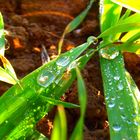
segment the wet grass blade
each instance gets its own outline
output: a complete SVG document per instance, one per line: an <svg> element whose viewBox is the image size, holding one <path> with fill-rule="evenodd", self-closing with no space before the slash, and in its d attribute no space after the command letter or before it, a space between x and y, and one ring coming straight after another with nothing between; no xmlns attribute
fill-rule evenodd
<svg viewBox="0 0 140 140"><path fill-rule="evenodd" d="M23 137L23 135L25 139L28 135L34 133L35 125L52 107L53 106L48 103L47 103L40 98L40 94L41 95L55 99L59 99L70 85L71 85L76 76L74 68L71 69L72 73L70 77L71 78L63 78L62 76L66 71L70 64L74 62L75 60L79 66L81 68L85 67L84 66L91 57L94 50L92 52L89 52L89 55L85 55L80 58L76 61L77 56L78 57L85 50L89 47L91 43L91 39L89 44L89 42L85 43L70 51L63 54L56 59L45 64L21 80L20 81L22 88L17 84L11 88L3 95L0 98L0 139L4 139L6 138L12 140L19 139ZM42 77L43 75L44 79Z"/></svg>
<svg viewBox="0 0 140 140"><path fill-rule="evenodd" d="M76 125L70 138L70 140L81 140L83 139L83 135L84 121L85 112L86 110L87 96L85 84L82 77L80 72L78 68L76 68L77 79L78 85L78 94L80 105L80 117Z"/></svg>
<svg viewBox="0 0 140 140"><path fill-rule="evenodd" d="M138 130L139 132L139 125L137 124L140 124L139 109L137 100L135 97L132 90L128 84L129 84L126 79L125 69L124 68L124 64L122 56L122 54L119 55L119 56L112 60L108 60L104 58L101 57L100 60L101 64L101 68L103 80L105 95L105 99L107 108L108 116L110 126L110 130L111 140L125 139L129 139L138 140L139 135Z"/></svg>
<svg viewBox="0 0 140 140"><path fill-rule="evenodd" d="M100 62L103 81L104 89L105 99L107 110L109 123L110 133L111 140L119 140L126 139L139 140L140 138L139 133L140 129L139 126L140 122L140 118L139 113L140 113L139 106L139 100L138 96L139 92L138 90L134 90L130 81L126 75L122 53L116 49L119 45L112 44L112 47L114 47L114 53L112 53L111 48L110 49L108 45L104 45L110 42L112 42L119 39L118 35L115 39L113 38L109 38L113 35L117 35L115 34L139 29L140 22L139 21L140 16L138 14L134 14L124 19L117 22L111 27L105 28L105 30L98 36L103 38L103 42L101 43L99 47L100 47L104 46L106 50L102 51L102 48L100 51ZM138 38L138 33L137 35L132 37L128 38L128 41L133 41ZM108 21L109 20L109 16L101 16L101 22L105 17ZM114 13L117 9L113 8L115 9L110 10ZM105 0L105 5L109 3L109 1ZM133 26L138 27L134 29ZM119 17L120 13L118 13ZM103 26L103 24L100 25Z"/></svg>
<svg viewBox="0 0 140 140"><path fill-rule="evenodd" d="M62 47L63 45L64 39L66 34L69 33L78 27L85 18L92 5L94 1L95 0L90 0L89 4L85 10L73 20L67 25L64 31L60 40L58 44L58 54L62 53L61 52Z"/></svg>
<svg viewBox="0 0 140 140"><path fill-rule="evenodd" d="M54 122L54 126L51 137L51 140L58 140L56 139L61 140L66 140L67 136L67 125L65 112L63 106L58 106L58 112L55 118Z"/></svg>

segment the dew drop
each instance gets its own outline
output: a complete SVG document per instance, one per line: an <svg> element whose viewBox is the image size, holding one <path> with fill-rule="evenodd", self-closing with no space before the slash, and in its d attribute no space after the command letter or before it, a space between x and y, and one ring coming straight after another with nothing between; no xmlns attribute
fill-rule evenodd
<svg viewBox="0 0 140 140"><path fill-rule="evenodd" d="M132 123L132 121L131 120L127 120L127 124L131 125Z"/></svg>
<svg viewBox="0 0 140 140"><path fill-rule="evenodd" d="M113 101L117 98L114 97L112 97L111 100Z"/></svg>
<svg viewBox="0 0 140 140"><path fill-rule="evenodd" d="M112 126L112 129L116 132L118 132L123 128L119 125L116 124Z"/></svg>
<svg viewBox="0 0 140 140"><path fill-rule="evenodd" d="M8 122L6 119L5 123L7 124Z"/></svg>
<svg viewBox="0 0 140 140"><path fill-rule="evenodd" d="M91 36L87 38L87 43L90 45L93 43L95 46L98 42L98 38L94 37L95 36Z"/></svg>
<svg viewBox="0 0 140 140"><path fill-rule="evenodd" d="M55 77L52 73L53 72L47 71L45 71L40 74L39 75L37 78L37 80L38 84L44 87L47 87L48 86L54 81Z"/></svg>
<svg viewBox="0 0 140 140"><path fill-rule="evenodd" d="M114 79L114 80L118 80L117 81L121 78L119 76L115 76Z"/></svg>
<svg viewBox="0 0 140 140"><path fill-rule="evenodd" d="M123 110L124 109L123 104L120 104L119 107L120 110Z"/></svg>
<svg viewBox="0 0 140 140"><path fill-rule="evenodd" d="M123 86L120 82L118 85L118 89L121 90L123 90L124 87Z"/></svg>
<svg viewBox="0 0 140 140"><path fill-rule="evenodd" d="M117 50L115 49L117 48L111 47L110 48L108 47L104 48L103 47L100 51L100 55L104 58L110 60L114 59L119 55L119 51Z"/></svg>
<svg viewBox="0 0 140 140"><path fill-rule="evenodd" d="M56 64L59 66L63 66L61 67L68 65L70 61L69 57L65 56L62 56L59 58L58 59L56 62Z"/></svg>
<svg viewBox="0 0 140 140"><path fill-rule="evenodd" d="M133 113L132 116L134 119L137 115L137 113Z"/></svg>
<svg viewBox="0 0 140 140"><path fill-rule="evenodd" d="M121 115L121 118L124 120L126 120L126 116L125 115Z"/></svg>
<svg viewBox="0 0 140 140"><path fill-rule="evenodd" d="M111 101L108 105L109 108L113 108L115 105L116 104L112 102Z"/></svg>
<svg viewBox="0 0 140 140"><path fill-rule="evenodd" d="M108 100L109 98L109 96L106 96L105 99Z"/></svg>
<svg viewBox="0 0 140 140"><path fill-rule="evenodd" d="M104 1L102 0L100 0L99 12L101 16L102 15L104 10Z"/></svg>
<svg viewBox="0 0 140 140"><path fill-rule="evenodd" d="M71 54L73 51L73 49L71 49L70 52Z"/></svg>
<svg viewBox="0 0 140 140"><path fill-rule="evenodd" d="M134 125L137 126L139 126L139 123L136 121L134 121Z"/></svg>

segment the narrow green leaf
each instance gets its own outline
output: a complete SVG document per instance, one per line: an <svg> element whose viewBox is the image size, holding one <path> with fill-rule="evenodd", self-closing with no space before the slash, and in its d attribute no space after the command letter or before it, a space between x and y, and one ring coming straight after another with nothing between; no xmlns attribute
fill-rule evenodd
<svg viewBox="0 0 140 140"><path fill-rule="evenodd" d="M0 81L1 81L11 84L16 84L18 82L10 76L7 72L6 70L1 67L0 68Z"/></svg>
<svg viewBox="0 0 140 140"><path fill-rule="evenodd" d="M139 129L139 125L136 125L140 123L140 117L138 112L139 112L138 103L130 87L127 82L126 77L124 66L123 58L121 52L117 57L111 60L103 58L103 57L100 58L102 75L103 79L104 88L105 94L105 98L107 109L109 122L110 126L110 130L111 140L125 139L129 139L138 140L139 135L138 133ZM133 114L137 116L134 117ZM137 119L134 118L136 117Z"/></svg>
<svg viewBox="0 0 140 140"><path fill-rule="evenodd" d="M87 96L85 84L80 72L78 68L76 68L77 77L78 83L78 93L80 105L81 114L84 115L85 113L86 108Z"/></svg>
<svg viewBox="0 0 140 140"><path fill-rule="evenodd" d="M15 85L0 97L0 139L4 140L7 139L13 140L18 139L27 138L29 134L31 136L34 132L34 127L38 120L39 121L52 107L53 106L41 99L40 96L41 95L48 97L54 97L58 100L63 94L70 86L76 77L76 75L75 68L71 69L72 73L69 79L65 78L61 79L63 75L69 66L74 61L88 48L91 43L91 39L90 42L84 44L77 47L70 51L63 54L54 60L51 61L46 64L45 64L21 80L20 79L21 88L18 83ZM80 69L84 67L87 62L91 57L94 51L95 50L92 50L80 58L78 58L77 63L80 68ZM42 77L42 73L44 77L45 77L46 82ZM56 80L51 80L54 79Z"/></svg>
<svg viewBox="0 0 140 140"><path fill-rule="evenodd" d="M99 38L103 38L109 36L111 34L123 33L124 32L135 30L139 28L140 28L140 21L139 23L135 22L137 23L130 23L122 24L118 24L114 26L109 28L109 29L106 30L97 37Z"/></svg>
<svg viewBox="0 0 140 140"><path fill-rule="evenodd" d="M121 39L122 42L125 42L136 34L140 32L140 29L136 29L138 30L134 30L130 31L124 35Z"/></svg>
<svg viewBox="0 0 140 140"><path fill-rule="evenodd" d="M139 24L140 18L140 14L139 13L135 13L131 15L123 20L119 20L118 23L119 24L133 23L138 22Z"/></svg>
<svg viewBox="0 0 140 140"><path fill-rule="evenodd" d="M51 140L58 140L56 139L61 140L66 140L67 136L67 127L66 116L64 110L65 109L61 106L58 106L58 113L55 118L53 132L52 130Z"/></svg>
<svg viewBox="0 0 140 140"><path fill-rule="evenodd" d="M137 0L110 0L113 1L115 3L120 5L133 11L140 13L140 1L139 0L135 1Z"/></svg>
<svg viewBox="0 0 140 140"><path fill-rule="evenodd" d="M100 23L101 31L103 32L107 30L109 28L115 25L116 25L116 24L118 21L121 13L122 7L116 4L115 4L109 0L100 0ZM114 35L110 34L108 34L108 38L110 38L114 39L115 37Z"/></svg>
<svg viewBox="0 0 140 140"><path fill-rule="evenodd" d="M127 9L125 13L124 12L123 16L120 17L119 21L123 20L129 17L131 13L131 12L132 11Z"/></svg>
<svg viewBox="0 0 140 140"><path fill-rule="evenodd" d="M4 24L2 14L0 12L0 54L4 56L5 49L5 45L4 32Z"/></svg>
<svg viewBox="0 0 140 140"><path fill-rule="evenodd" d="M83 135L84 119L86 109L87 97L86 92L86 88L82 77L80 72L78 68L76 68L76 71L78 83L78 94L80 105L80 112L81 114L79 119L77 123L75 128L74 129L72 134L70 138L70 140L81 140L83 139Z"/></svg>
<svg viewBox="0 0 140 140"><path fill-rule="evenodd" d="M84 118L82 117L80 117L71 135L70 140L83 140L83 134L84 122Z"/></svg>
<svg viewBox="0 0 140 140"><path fill-rule="evenodd" d="M14 81L15 79L16 84L18 80L15 72L14 69L10 63L6 58L7 57L5 57L1 55L0 56L1 61L2 59L3 66L5 69L5 70L7 73L8 74L13 78Z"/></svg>
<svg viewBox="0 0 140 140"><path fill-rule="evenodd" d="M129 44L125 44L118 46L118 50L125 52L129 52L133 53L140 54L140 44L136 43L129 43L131 44L127 43Z"/></svg>
<svg viewBox="0 0 140 140"><path fill-rule="evenodd" d="M55 105L61 105L65 107L66 108L75 108L80 106L78 105L71 103L58 100L51 98L43 96L41 96L39 97L43 99L41 100L44 100L50 104Z"/></svg>
<svg viewBox="0 0 140 140"><path fill-rule="evenodd" d="M64 39L66 34L69 33L78 27L85 18L92 5L94 1L95 0L90 0L89 4L85 10L81 13L79 14L81 15L79 15L67 25L64 31L60 40L58 44L58 54L62 53L61 52L61 47L62 49Z"/></svg>

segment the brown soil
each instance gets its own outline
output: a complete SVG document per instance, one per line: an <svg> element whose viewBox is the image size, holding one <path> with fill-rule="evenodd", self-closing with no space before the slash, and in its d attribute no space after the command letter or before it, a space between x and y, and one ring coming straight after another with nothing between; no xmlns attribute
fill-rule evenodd
<svg viewBox="0 0 140 140"><path fill-rule="evenodd" d="M22 0L21 6L18 0L11 0L3 1L5 0L0 0L0 9L4 17L5 24L5 28L9 33L7 36L8 44L10 47L6 52L6 56L10 61L14 68L19 78L23 77L37 68L42 65L41 56L41 46L44 45L47 50L49 55L51 59L57 55L57 48L58 42L67 24L87 6L88 0L26 0ZM84 140L109 140L109 136L107 116L105 107L101 77L98 56L99 55L95 55L88 63L83 71L83 76L87 87L88 95L88 99L87 110L85 119L84 136ZM80 32L76 30L71 33L67 35L64 43L63 52L64 52L84 42L89 35L95 35L99 34L98 13L98 3L95 3L89 13L86 19L78 29L80 29ZM136 54L125 53L126 66L131 73L140 88L140 57L135 55ZM53 117L54 117L55 109L50 113L37 124L37 129L45 135L49 136L51 132ZM68 121L69 133L71 132L77 120L80 112L76 109L67 109L66 112ZM78 102L77 95L76 81L68 91L67 91L65 99L66 101L76 103ZM7 84L0 82L0 94L3 94L10 86Z"/></svg>

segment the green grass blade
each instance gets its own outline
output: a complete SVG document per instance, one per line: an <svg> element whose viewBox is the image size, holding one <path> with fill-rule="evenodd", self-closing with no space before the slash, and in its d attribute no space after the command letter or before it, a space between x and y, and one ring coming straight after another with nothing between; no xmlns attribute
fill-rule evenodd
<svg viewBox="0 0 140 140"><path fill-rule="evenodd" d="M19 82L18 81L16 74L14 70L14 69L10 63L6 58L7 57L5 57L1 55L0 54L0 58L3 64L3 66L5 70L6 73L12 78L15 83Z"/></svg>
<svg viewBox="0 0 140 140"><path fill-rule="evenodd" d="M76 69L77 78L78 82L77 80L78 84L78 94L79 98L80 106L81 115L84 116L86 108L87 96L85 84L80 72L80 71L77 67Z"/></svg>
<svg viewBox="0 0 140 140"><path fill-rule="evenodd" d="M6 70L1 67L0 68L0 81L1 81L11 84L16 84L18 82L12 78L7 72Z"/></svg>
<svg viewBox="0 0 140 140"><path fill-rule="evenodd" d="M124 66L123 58L121 52L120 55L115 58L116 59L110 60L106 59L101 57L100 60L101 64L101 68L103 80L105 94L105 98L107 109L109 122L110 126L110 130L111 140L128 139L138 140L139 138L138 139L139 133L138 135L139 128L137 124L139 124L140 123L139 118L140 120L138 103L133 93L133 92L129 86L128 85L128 81L127 83L126 76ZM134 118L136 117L137 119Z"/></svg>
<svg viewBox="0 0 140 140"><path fill-rule="evenodd" d="M120 17L119 21L123 20L129 17L131 13L131 12L132 11L127 9L125 13L124 12L123 16Z"/></svg>
<svg viewBox="0 0 140 140"><path fill-rule="evenodd" d="M0 12L0 58L2 61L4 69L5 67L5 72L7 72L7 76L9 73L9 75L8 79L7 80L5 76L4 80L5 78L4 82L8 81L8 83L13 84L17 83L18 80L14 70L12 66L8 60L4 57L5 48L5 44L4 31L4 24L2 15ZM9 76L10 78L11 79L9 82ZM3 78L3 75L2 76Z"/></svg>
<svg viewBox="0 0 140 140"><path fill-rule="evenodd" d="M5 49L5 45L4 32L4 24L2 14L0 12L0 54L4 56Z"/></svg>
<svg viewBox="0 0 140 140"><path fill-rule="evenodd" d="M140 32L140 29L138 29L136 30L130 31L124 35L121 39L122 42L126 42L128 39L132 37L136 34Z"/></svg>
<svg viewBox="0 0 140 140"><path fill-rule="evenodd" d="M139 38L140 40L140 32L137 32L137 33L133 35L133 36L128 39L126 43L133 43L133 42L138 40Z"/></svg>
<svg viewBox="0 0 140 140"><path fill-rule="evenodd" d="M67 25L64 31L60 40L58 44L58 54L62 53L61 52L61 47L62 49L64 39L66 34L69 33L78 27L85 18L92 5L94 1L95 0L90 0L89 4L85 10L73 20Z"/></svg>
<svg viewBox="0 0 140 140"><path fill-rule="evenodd" d="M66 108L75 108L80 106L72 103L71 103L58 100L51 98L43 96L41 96L39 97L43 99L41 100L43 100L50 104L55 105L61 105L65 107Z"/></svg>
<svg viewBox="0 0 140 140"><path fill-rule="evenodd" d="M119 19L121 12L121 8L122 10L121 6L120 6L116 4L115 4L109 0L100 0L100 24L101 30L102 32L109 28L110 28L110 27L115 25ZM115 8L115 13L114 11Z"/></svg>
<svg viewBox="0 0 140 140"><path fill-rule="evenodd" d="M118 49L119 50L125 52L129 52L133 53L140 54L140 44L136 43L132 43L128 44L130 43L126 44L124 42L124 44L119 46Z"/></svg>
<svg viewBox="0 0 140 140"><path fill-rule="evenodd" d="M83 139L83 135L84 119L86 109L87 97L87 96L85 84L78 68L76 68L76 71L78 83L78 94L80 105L80 114L81 114L79 119L77 123L75 128L74 129L72 134L70 138L70 140L81 140Z"/></svg>
<svg viewBox="0 0 140 140"><path fill-rule="evenodd" d="M130 33L135 35L129 37L126 42L121 45L120 45L119 49L123 51L132 52L133 53L140 54L140 45L139 41L140 37L140 32L138 32L134 31L136 32L132 32Z"/></svg>
<svg viewBox="0 0 140 140"><path fill-rule="evenodd" d="M120 20L118 23L118 24L131 23L139 22L140 20L140 14L139 13L135 13L133 14L127 18L123 19L125 20Z"/></svg>
<svg viewBox="0 0 140 140"><path fill-rule="evenodd" d="M98 38L102 38L106 37L111 34L114 34L126 32L138 29L140 28L140 21L139 23L135 22L136 23L130 23L122 24L118 24L114 26L109 28L109 29L106 30L98 36Z"/></svg>
<svg viewBox="0 0 140 140"><path fill-rule="evenodd" d="M21 136L27 137L29 134L34 133L34 125L50 110L52 106L41 99L40 96L41 95L54 98L59 99L66 90L72 83L76 76L75 71L76 70L72 69L72 76L68 79L60 79L61 77L65 72L69 65L75 61L76 61L76 59L83 51L87 49L90 44L91 43L86 43L84 44L79 46L68 52L67 52L56 59L42 66L30 74L28 75L20 81L22 88L17 84L11 88L2 96L0 98L0 139L4 139L6 138L12 140L19 139L23 137ZM83 68L84 66L91 57L94 50L92 52L86 53L89 55L85 55L78 59L77 62L78 63L80 68ZM51 80L46 84L44 83L43 79L39 80L39 77L42 76L42 73L49 74L49 75L43 75L45 76L45 80ZM52 80L52 73L55 77L53 81ZM51 77L46 77L46 76L50 76ZM50 73L52 70L51 75Z"/></svg>
<svg viewBox="0 0 140 140"><path fill-rule="evenodd" d="M140 1L139 0L135 1L137 0L110 0L113 1L115 3L120 5L126 8L136 12L140 13Z"/></svg>
<svg viewBox="0 0 140 140"><path fill-rule="evenodd" d="M58 113L55 118L53 132L52 130L51 140L58 140L56 139L61 140L66 140L67 136L67 127L66 116L64 110L65 109L61 106L58 106Z"/></svg>

